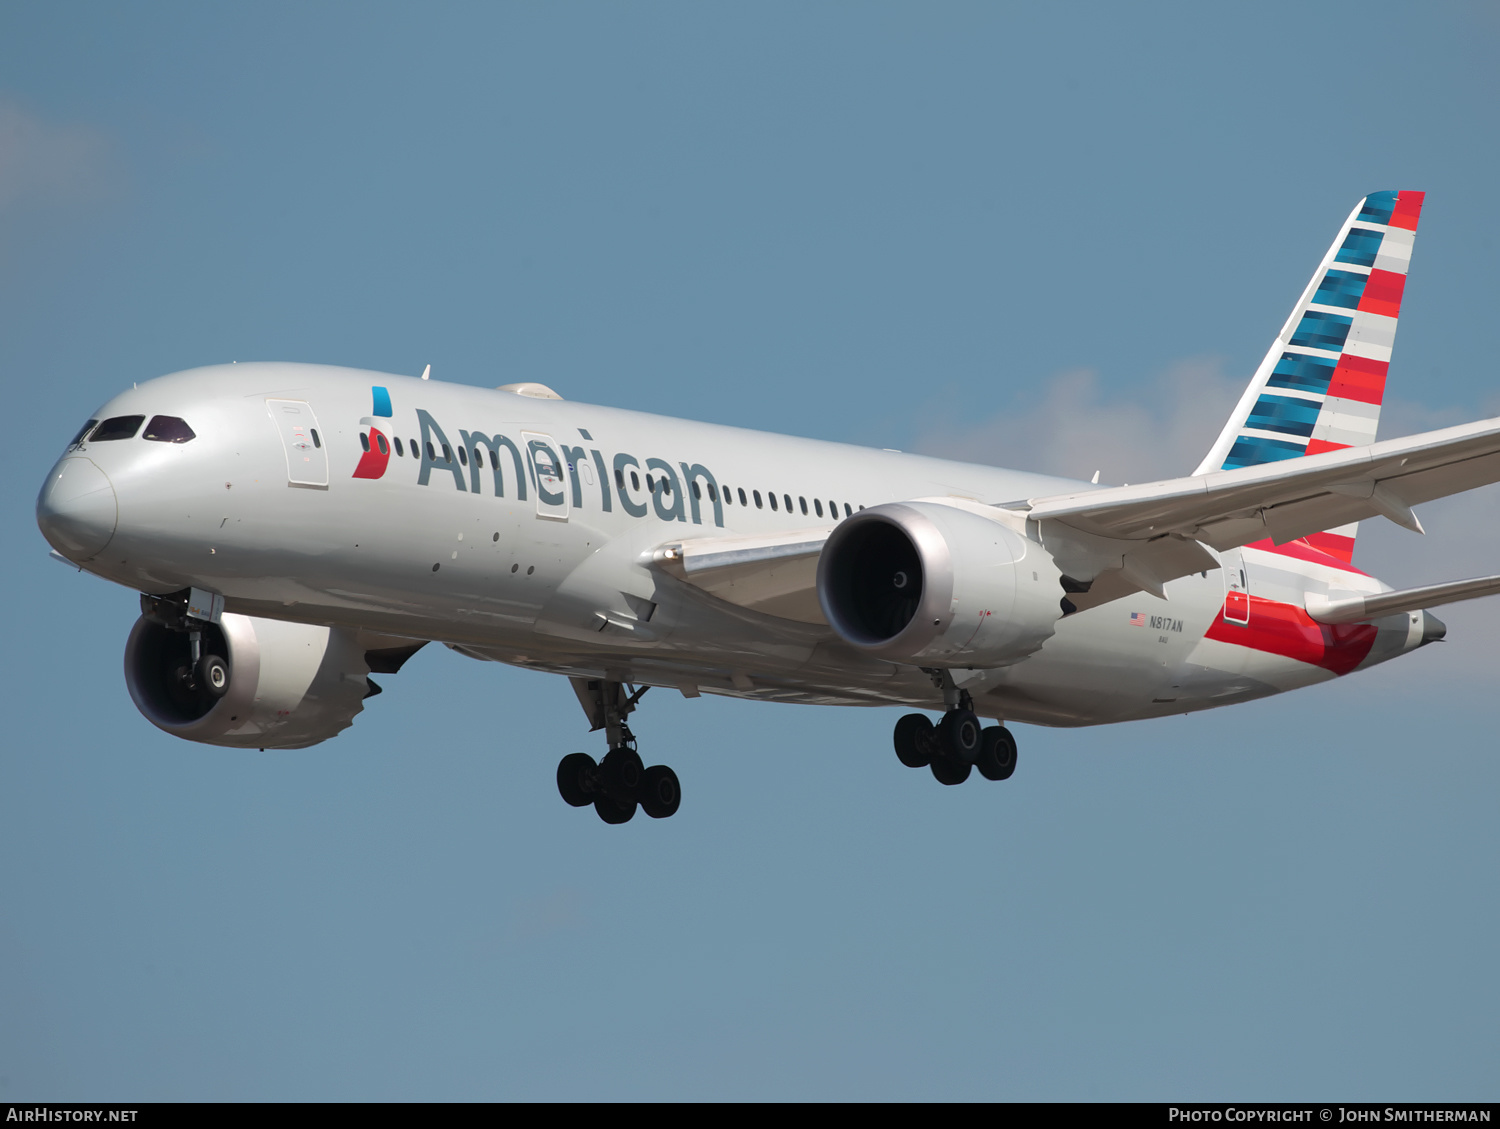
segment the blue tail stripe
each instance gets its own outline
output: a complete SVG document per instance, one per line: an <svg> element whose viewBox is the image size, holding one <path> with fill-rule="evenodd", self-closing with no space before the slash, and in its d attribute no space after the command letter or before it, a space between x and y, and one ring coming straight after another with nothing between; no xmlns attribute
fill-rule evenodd
<svg viewBox="0 0 1500 1129"><path fill-rule="evenodd" d="M1247 426L1256 429L1274 431L1307 437L1311 435L1322 408L1322 403L1273 395L1262 395L1253 408L1247 420Z"/></svg>
<svg viewBox="0 0 1500 1129"><path fill-rule="evenodd" d="M1292 442L1273 440L1256 436L1242 436L1237 439L1224 463L1226 470L1278 461L1302 456L1306 451L1306 442Z"/></svg>
<svg viewBox="0 0 1500 1129"><path fill-rule="evenodd" d="M1352 318L1318 311L1306 311L1289 343L1295 346L1327 350L1337 352L1341 351L1352 325Z"/></svg>
<svg viewBox="0 0 1500 1129"><path fill-rule="evenodd" d="M1335 362L1302 354L1283 353L1268 382L1268 386L1287 388L1323 394L1327 393L1335 367Z"/></svg>
<svg viewBox="0 0 1500 1129"><path fill-rule="evenodd" d="M1394 191L1384 191L1371 194L1366 198L1358 219L1383 225L1388 224L1396 203L1398 193Z"/></svg>
<svg viewBox="0 0 1500 1129"><path fill-rule="evenodd" d="M1373 266L1383 239L1382 233L1360 228L1351 228L1335 258L1337 262L1369 267Z"/></svg>
<svg viewBox="0 0 1500 1129"><path fill-rule="evenodd" d="M1329 269L1319 285L1312 300L1314 303L1352 309L1357 309L1368 279L1367 275L1344 271Z"/></svg>

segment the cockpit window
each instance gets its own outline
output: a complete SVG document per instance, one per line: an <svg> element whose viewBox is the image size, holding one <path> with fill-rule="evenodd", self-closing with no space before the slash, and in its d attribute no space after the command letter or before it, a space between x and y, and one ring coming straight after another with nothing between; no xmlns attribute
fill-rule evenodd
<svg viewBox="0 0 1500 1129"><path fill-rule="evenodd" d="M130 439L135 436L145 417L141 415L131 415L105 419L90 436L90 442L99 442Z"/></svg>
<svg viewBox="0 0 1500 1129"><path fill-rule="evenodd" d="M182 418L158 415L152 418L143 435L146 440L174 443L185 443L195 438L195 433Z"/></svg>
<svg viewBox="0 0 1500 1129"><path fill-rule="evenodd" d="M96 419L90 419L86 423L75 436L69 445L69 449L76 447L83 442L85 437L98 422Z"/></svg>

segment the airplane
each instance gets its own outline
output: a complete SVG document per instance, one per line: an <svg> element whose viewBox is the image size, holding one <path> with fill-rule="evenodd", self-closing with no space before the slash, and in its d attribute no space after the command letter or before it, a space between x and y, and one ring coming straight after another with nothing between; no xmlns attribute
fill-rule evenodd
<svg viewBox="0 0 1500 1129"><path fill-rule="evenodd" d="M1396 591L1352 564L1358 521L1379 516L1421 533L1414 505L1500 480L1500 418L1377 443L1376 429L1423 192L1371 193L1351 211L1203 462L1188 476L1122 487L683 420L569 401L537 382L492 388L315 364L234 363L169 374L122 392L90 416L50 472L37 500L37 524L61 560L139 592L142 612L125 645L125 683L138 710L161 731L192 741L238 748L306 749L349 728L379 684L431 641L467 656L567 676L605 755L568 754L557 767L561 798L613 824L677 812L682 785L670 766L645 764L627 721L651 687L775 702L908 707L892 735L898 759L947 785L1012 776L1018 759L1011 723L1078 727L1185 713L1257 699L1363 670L1444 638L1431 607L1500 592L1500 575Z"/></svg>

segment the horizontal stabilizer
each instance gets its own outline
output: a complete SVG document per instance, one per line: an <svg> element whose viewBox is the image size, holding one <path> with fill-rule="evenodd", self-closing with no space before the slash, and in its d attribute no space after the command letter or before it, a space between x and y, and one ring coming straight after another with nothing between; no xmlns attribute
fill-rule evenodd
<svg viewBox="0 0 1500 1129"><path fill-rule="evenodd" d="M1305 601L1306 610L1312 619L1323 624L1343 624L1373 620L1385 616L1412 612L1446 604L1500 593L1500 575L1477 578L1371 595L1352 595L1333 598L1317 594L1307 594Z"/></svg>

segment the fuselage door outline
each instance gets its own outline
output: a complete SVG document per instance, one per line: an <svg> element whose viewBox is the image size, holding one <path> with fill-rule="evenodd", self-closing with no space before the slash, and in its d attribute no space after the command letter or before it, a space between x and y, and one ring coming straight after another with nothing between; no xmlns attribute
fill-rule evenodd
<svg viewBox="0 0 1500 1129"><path fill-rule="evenodd" d="M554 440L546 434L522 431L522 438L526 446L526 456L536 487L538 517L552 520L567 521L570 515L569 498L569 485L563 461Z"/></svg>

